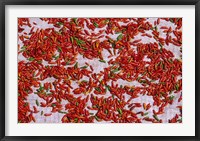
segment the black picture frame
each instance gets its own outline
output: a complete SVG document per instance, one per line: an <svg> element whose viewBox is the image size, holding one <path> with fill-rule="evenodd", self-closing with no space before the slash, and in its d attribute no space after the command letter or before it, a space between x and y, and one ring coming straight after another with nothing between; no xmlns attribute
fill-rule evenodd
<svg viewBox="0 0 200 141"><path fill-rule="evenodd" d="M117 140L122 140L126 141L131 140L138 141L153 140L157 140L170 141L168 140L176 141L180 140L189 141L200 141L200 121L199 123L200 115L200 100L198 84L199 80L199 74L200 68L198 64L200 60L199 53L200 55L200 49L197 47L200 47L200 0L122 0L114 0L116 1L108 0L52 0L0 0L0 14L1 12L0 19L0 68L1 66L0 75L0 105L0 139L3 141L39 140L43 141L48 140L54 141L61 140L75 141L78 140L102 140L106 141ZM5 66L5 25L5 9L6 5L195 5L195 136L137 136L83 136L77 136L79 137L71 136L43 136L5 136L5 94L6 96L5 89L5 77L6 73Z"/></svg>

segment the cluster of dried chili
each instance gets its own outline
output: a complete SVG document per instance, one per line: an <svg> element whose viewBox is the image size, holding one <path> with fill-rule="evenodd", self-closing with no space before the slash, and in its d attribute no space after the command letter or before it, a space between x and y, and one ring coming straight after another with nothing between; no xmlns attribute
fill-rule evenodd
<svg viewBox="0 0 200 141"><path fill-rule="evenodd" d="M19 39L18 52L19 57L18 66L18 121L24 123L37 122L36 114L47 118L59 114L63 115L59 122L89 123L94 122L125 123L139 123L146 122L159 123L166 122L173 123L182 122L182 107L181 103L182 99L182 63L181 59L182 45L182 18L39 18L37 20L44 22L51 27L45 28L40 28L34 18L18 18L18 35ZM166 120L161 118L173 104L176 104L175 116ZM28 98L31 95L38 95L35 104L30 104ZM139 99L145 96L154 102L143 102ZM97 70L98 66L93 64L103 64L101 71ZM51 109L49 112L44 111L40 109Z"/></svg>

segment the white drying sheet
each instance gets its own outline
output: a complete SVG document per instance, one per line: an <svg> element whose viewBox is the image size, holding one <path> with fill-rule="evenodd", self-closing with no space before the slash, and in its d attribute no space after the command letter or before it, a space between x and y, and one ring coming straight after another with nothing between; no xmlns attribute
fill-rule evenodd
<svg viewBox="0 0 200 141"><path fill-rule="evenodd" d="M64 114L56 112L57 113L52 113L52 116L47 117L43 115L46 113L51 113L52 108L50 107L43 107L37 106L35 101L38 100L38 102L45 102L44 100L39 97L34 92L36 92L36 88L33 87L33 91L34 90L33 94L29 94L27 102L30 103L30 109L34 110L33 109L33 105L34 107L35 105L40 112L36 114L33 114L36 120L36 123L61 123L61 120L64 115ZM168 120L174 117L175 115L180 113L178 108L176 107L178 106L182 106L182 101L178 103L178 98L179 98L182 92L181 92L175 94L171 94L174 95L174 101L172 105L167 105L164 111L164 114L160 115L158 115L158 118L163 120L163 123L168 123ZM23 34L23 32L29 33L32 26L33 28L33 25L35 29L34 31L38 29L36 28L42 29L51 28L55 28L58 32L59 28L54 27L53 24L48 24L48 22L43 21L39 18L28 18L30 19L31 27L27 26L22 26L22 28L26 29L21 33L19 33L19 35ZM84 58L79 53L77 61L80 67L81 66L85 66L85 62L93 66L94 70L94 72L98 73L104 69L106 67L108 67L108 64L99 62L99 59L95 59L91 60ZM151 107L148 111L148 117L152 117L153 114L152 109L158 110L158 106L153 106L153 101L152 96L142 95L139 96L139 97L132 100L132 102L145 103L151 103ZM159 30L160 27L163 26L171 27L173 31L175 29L175 25L173 23L165 21L166 20L160 20L160 24L158 25L157 26L159 33L160 31L160 36L165 38L166 35ZM180 59L181 54L180 49L172 44L169 44L169 46L165 47L167 49L171 51L172 51L175 56L175 58ZM135 86L141 86L141 84L136 81L132 82L125 81L121 79L114 83L122 86L126 85ZM141 36L141 33L136 36L135 36L134 40L142 39L141 43L145 43L156 42L154 38L149 38L145 36ZM106 62L115 57L109 58L107 57L110 55L108 51L107 50L103 50L103 54L102 52L103 57ZM29 61L20 53L18 56L18 62L23 60L25 61ZM42 84L46 82L54 82L55 80L53 77L45 79L42 83ZM158 18L149 18L146 20L153 24L157 19ZM78 87L77 82L73 82L72 88L76 88ZM137 112L143 110L143 107L139 108L135 108L134 111ZM109 37L115 39L117 38L119 34L115 34ZM62 104L64 108L67 102L67 101L62 101ZM23 44L19 39L18 43L22 48ZM109 97L110 95L108 91L105 97ZM103 121L101 122L95 122L98 123L110 123L108 122ZM43 60L43 65L47 65L48 63L44 61ZM98 33L98 29L95 29L94 33ZM87 80L88 78L83 76L83 80ZM126 95L126 99L127 99L131 96ZM143 123L147 123L147 121L143 120L142 121ZM41 110L45 113L41 115ZM173 37L176 37L172 34L169 34ZM86 97L86 95L82 94L83 97ZM34 23L33 22L37 23L37 25L32 24ZM145 33L148 33L152 35L149 31ZM75 95L76 97L81 96L79 95ZM106 38L102 38L101 41L105 39ZM92 103L88 103L88 107L90 104ZM85 29L88 30L87 26ZM148 61L148 59L145 60ZM182 77L179 78L182 79ZM61 110L64 111L66 110Z"/></svg>

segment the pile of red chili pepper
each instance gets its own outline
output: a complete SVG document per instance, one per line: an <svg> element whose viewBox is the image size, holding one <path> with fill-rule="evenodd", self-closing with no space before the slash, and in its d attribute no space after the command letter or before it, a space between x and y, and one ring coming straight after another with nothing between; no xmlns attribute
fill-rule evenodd
<svg viewBox="0 0 200 141"><path fill-rule="evenodd" d="M61 117L58 122L69 123L92 123L96 122L107 123L182 123L182 22L182 18L37 18L38 22L34 21L36 18L18 18L18 123L38 122L38 116L46 120L57 115ZM51 26L47 27L42 26L44 23ZM170 116L170 110L176 111ZM32 96L36 97L36 99L28 99ZM144 98L150 99L145 101Z"/></svg>

